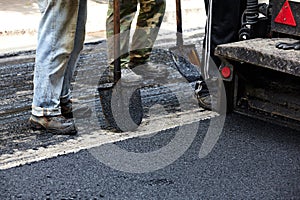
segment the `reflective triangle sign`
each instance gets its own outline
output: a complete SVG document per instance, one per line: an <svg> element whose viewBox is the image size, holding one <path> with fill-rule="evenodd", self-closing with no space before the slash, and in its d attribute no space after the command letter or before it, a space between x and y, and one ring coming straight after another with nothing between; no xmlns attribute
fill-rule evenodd
<svg viewBox="0 0 300 200"><path fill-rule="evenodd" d="M296 24L291 8L289 3L288 0L286 0L286 1L281 9L279 13L275 19L275 22L283 24L292 26L296 26Z"/></svg>

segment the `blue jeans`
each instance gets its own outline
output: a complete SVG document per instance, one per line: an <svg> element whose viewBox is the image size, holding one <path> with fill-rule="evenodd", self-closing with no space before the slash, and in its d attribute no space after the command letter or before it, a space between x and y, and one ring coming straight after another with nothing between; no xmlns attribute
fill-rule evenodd
<svg viewBox="0 0 300 200"><path fill-rule="evenodd" d="M32 106L32 114L36 116L56 116L61 114L60 106L60 102L67 102L71 97L70 88L71 82L78 59L84 43L85 35L85 28L87 13L87 0L38 0L39 6L42 16L39 26L34 75L34 90Z"/></svg>

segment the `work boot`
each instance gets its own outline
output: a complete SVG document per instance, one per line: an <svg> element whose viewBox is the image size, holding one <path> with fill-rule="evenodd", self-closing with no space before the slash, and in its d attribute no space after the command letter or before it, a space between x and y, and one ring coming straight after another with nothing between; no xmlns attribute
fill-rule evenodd
<svg viewBox="0 0 300 200"><path fill-rule="evenodd" d="M138 83L142 81L142 76L139 75L132 71L132 69L131 69L126 66L121 69L121 81L126 84L127 83L131 84L134 83ZM99 81L99 85L103 84L112 83L114 82L114 78L113 67L109 66L101 76Z"/></svg>
<svg viewBox="0 0 300 200"><path fill-rule="evenodd" d="M139 75L136 73L131 69L127 67L126 68L122 68L121 71L121 79L123 83L138 83L142 81L143 79L144 78L140 75Z"/></svg>
<svg viewBox="0 0 300 200"><path fill-rule="evenodd" d="M60 135L73 135L77 134L77 131L73 120L67 119L61 115L57 116L43 116L39 117L37 116L31 115L29 122L30 125L33 130L45 130L50 133Z"/></svg>
<svg viewBox="0 0 300 200"><path fill-rule="evenodd" d="M211 110L212 108L211 101L211 97L209 91L205 82L203 81L197 81L195 87L195 95L198 101L199 106L207 110Z"/></svg>
<svg viewBox="0 0 300 200"><path fill-rule="evenodd" d="M156 64L151 62L147 62L140 64L131 62L131 63L128 64L128 67L133 70L136 74L143 76L145 78L149 78L153 79L160 78L167 78L168 74L168 72L165 65L160 64Z"/></svg>
<svg viewBox="0 0 300 200"><path fill-rule="evenodd" d="M196 82L195 87L195 95L198 101L199 106L207 110L211 110L217 106L218 96L217 97L218 91L218 81L216 78L212 78L204 81L203 79ZM209 85L209 89L208 87L207 85Z"/></svg>
<svg viewBox="0 0 300 200"><path fill-rule="evenodd" d="M86 106L79 105L77 106L73 109L73 103L71 99L66 102L62 102L60 103L62 116L63 116L68 119L70 119L74 117L74 114L77 119L81 119L90 117L92 113L92 111L90 107Z"/></svg>

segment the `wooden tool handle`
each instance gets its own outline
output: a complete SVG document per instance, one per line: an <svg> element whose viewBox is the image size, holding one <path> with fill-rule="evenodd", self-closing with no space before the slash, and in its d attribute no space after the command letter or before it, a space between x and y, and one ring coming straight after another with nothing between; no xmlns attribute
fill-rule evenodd
<svg viewBox="0 0 300 200"><path fill-rule="evenodd" d="M182 46L183 44L182 27L182 19L181 4L181 0L176 0L176 14L177 30L177 34L176 32L177 38L177 46Z"/></svg>
<svg viewBox="0 0 300 200"><path fill-rule="evenodd" d="M114 31L114 82L116 83L121 77L121 71L120 48L120 5L119 0L114 0L114 4L113 9L114 13L113 13Z"/></svg>

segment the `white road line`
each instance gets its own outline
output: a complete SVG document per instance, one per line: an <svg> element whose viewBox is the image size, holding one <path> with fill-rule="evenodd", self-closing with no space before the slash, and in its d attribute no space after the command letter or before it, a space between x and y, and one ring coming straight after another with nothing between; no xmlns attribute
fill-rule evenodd
<svg viewBox="0 0 300 200"><path fill-rule="evenodd" d="M31 163L71 153L75 153L81 150L88 149L102 145L107 143L111 143L124 140L131 138L145 136L150 135L156 133L156 132L173 128L183 125L189 124L214 117L218 115L217 113L209 111L204 111L201 109L191 111L152 117L143 121L142 125L139 127L137 131L131 132L119 133L115 133L104 130L100 130L92 132L93 133L79 135L77 139L71 139L65 142L49 146L47 148L41 147L35 150L31 149L24 151L17 151L12 154L4 154L0 156L0 170L8 169L11 168Z"/></svg>

